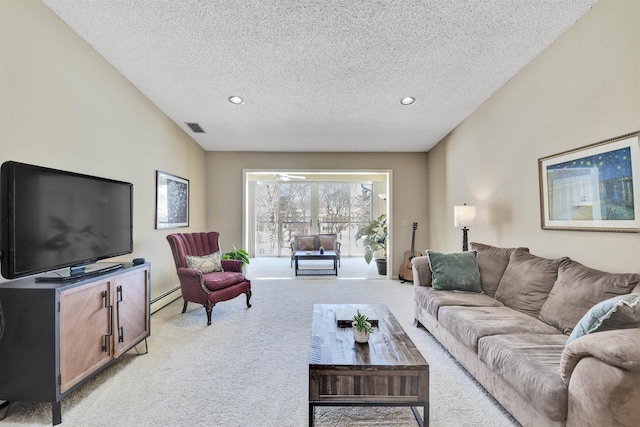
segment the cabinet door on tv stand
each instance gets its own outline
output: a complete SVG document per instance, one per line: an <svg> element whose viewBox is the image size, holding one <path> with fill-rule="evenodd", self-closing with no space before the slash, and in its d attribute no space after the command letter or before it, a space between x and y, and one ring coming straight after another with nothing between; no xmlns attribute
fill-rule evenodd
<svg viewBox="0 0 640 427"><path fill-rule="evenodd" d="M110 361L113 353L111 334L112 334L113 301L111 293L111 283L109 279L102 281L97 281L60 292L60 373L61 377L60 390L61 394L81 381L96 370Z"/></svg>
<svg viewBox="0 0 640 427"><path fill-rule="evenodd" d="M149 336L150 309L149 298L149 281L148 269L139 269L116 277L114 282L115 288L114 294L116 311L114 338L114 356L116 358L144 339Z"/></svg>

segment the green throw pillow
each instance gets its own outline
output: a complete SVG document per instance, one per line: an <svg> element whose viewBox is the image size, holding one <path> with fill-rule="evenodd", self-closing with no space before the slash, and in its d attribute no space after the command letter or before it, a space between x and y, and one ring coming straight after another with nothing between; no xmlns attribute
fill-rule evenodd
<svg viewBox="0 0 640 427"><path fill-rule="evenodd" d="M580 337L594 332L618 329L636 328L640 328L640 294L636 293L632 293L615 297L601 302L591 308L582 318L575 327L567 340L567 344Z"/></svg>
<svg viewBox="0 0 640 427"><path fill-rule="evenodd" d="M431 251L427 251L432 275L432 288L439 290L455 290L477 292L481 293L482 291L476 251L458 253L446 254Z"/></svg>
<svg viewBox="0 0 640 427"><path fill-rule="evenodd" d="M219 272L223 270L221 263L221 256L220 252L215 252L209 255L201 256L193 256L187 255L185 256L188 268L196 269L200 271L204 274L212 272Z"/></svg>

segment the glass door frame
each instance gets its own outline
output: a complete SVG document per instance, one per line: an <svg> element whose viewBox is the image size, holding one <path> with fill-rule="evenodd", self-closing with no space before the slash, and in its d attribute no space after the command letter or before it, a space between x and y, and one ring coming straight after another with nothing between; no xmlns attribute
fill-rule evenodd
<svg viewBox="0 0 640 427"><path fill-rule="evenodd" d="M328 175L327 181L335 181L330 175L381 175L382 181L377 184L373 195L374 211L374 218L383 213L387 213L389 238L387 242L387 278L394 271L393 258L394 251L393 244L393 225L392 208L393 204L392 183L392 170L384 169L350 169L346 170L338 169L280 169L243 169L243 179L242 240L244 245L251 257L255 257L255 234L252 228L255 224L253 218L255 218L254 201L249 199L255 195L256 176L263 174L273 175L282 174L300 175L304 174L311 175L315 174L322 175Z"/></svg>

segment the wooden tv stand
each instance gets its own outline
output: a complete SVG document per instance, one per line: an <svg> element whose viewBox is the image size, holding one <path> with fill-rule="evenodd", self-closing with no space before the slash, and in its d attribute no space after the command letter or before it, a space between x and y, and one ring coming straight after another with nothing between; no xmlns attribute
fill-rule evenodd
<svg viewBox="0 0 640 427"><path fill-rule="evenodd" d="M71 283L36 282L33 277L0 283L0 400L51 402L53 425L61 423L61 400L86 380L93 376L150 335L150 264L133 265L125 262L123 269ZM0 410L0 419L4 418L8 409L8 402Z"/></svg>

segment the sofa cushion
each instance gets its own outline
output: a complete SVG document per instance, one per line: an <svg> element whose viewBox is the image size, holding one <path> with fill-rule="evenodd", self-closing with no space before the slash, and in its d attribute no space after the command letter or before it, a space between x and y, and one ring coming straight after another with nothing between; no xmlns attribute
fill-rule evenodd
<svg viewBox="0 0 640 427"><path fill-rule="evenodd" d="M319 235L319 246L321 246L326 250L336 250L337 235Z"/></svg>
<svg viewBox="0 0 640 427"><path fill-rule="evenodd" d="M428 287L424 287L420 286L415 288L414 293L414 298L417 304L426 309L428 313L437 319L439 308L446 306L462 306L485 307L499 307L504 305L500 302L486 295L474 292L438 290Z"/></svg>
<svg viewBox="0 0 640 427"><path fill-rule="evenodd" d="M212 272L219 272L223 270L221 263L221 254L219 251L207 255L201 256L185 255L185 259L187 264L187 267L193 269L198 270L205 274Z"/></svg>
<svg viewBox="0 0 640 427"><path fill-rule="evenodd" d="M315 237L313 236L299 236L295 238L297 238L299 250L304 251L310 251L315 249Z"/></svg>
<svg viewBox="0 0 640 427"><path fill-rule="evenodd" d="M471 242L471 249L477 251L478 255L478 263L482 288L485 293L492 297L494 296L500 281L509 263L511 253L516 249L520 249L524 251L528 252L528 248L501 248L475 242Z"/></svg>
<svg viewBox="0 0 640 427"><path fill-rule="evenodd" d="M621 295L604 301L591 308L578 323L569 337L567 343L571 343L575 339L594 332L619 329L636 328L640 328L640 294L631 294L627 295Z"/></svg>
<svg viewBox="0 0 640 427"><path fill-rule="evenodd" d="M535 318L507 307L473 307L445 306L438 309L438 323L469 348L477 351L479 339L486 336L510 334L560 334L559 330Z"/></svg>
<svg viewBox="0 0 640 427"><path fill-rule="evenodd" d="M476 251L446 254L432 251L428 251L429 260L432 276L432 285L434 289L445 290L456 290L476 292L482 292L478 267L477 255Z"/></svg>
<svg viewBox="0 0 640 427"><path fill-rule="evenodd" d="M222 289L240 283L244 281L244 277L243 273L235 272L217 272L213 273L205 274L203 277L205 285L209 290L214 291Z"/></svg>
<svg viewBox="0 0 640 427"><path fill-rule="evenodd" d="M532 406L552 420L561 421L567 418L568 394L568 388L563 381L560 374L561 357L567 338L564 334L541 335L537 334L508 334L484 337L480 339L478 347L478 356L491 370L521 394L524 400L530 402Z"/></svg>
<svg viewBox="0 0 640 427"><path fill-rule="evenodd" d="M587 312L590 308L603 301L616 296L628 294L640 283L640 274L613 274L589 268L575 261L571 261L560 266L558 272L558 277L547 299L541 308L539 318L547 323L559 329L569 335L578 322Z"/></svg>
<svg viewBox="0 0 640 427"><path fill-rule="evenodd" d="M495 298L509 307L537 318L541 308L546 300L557 278L559 266L569 261L567 257L556 259L547 259L536 256L520 249L516 249L511 254L509 263L496 291Z"/></svg>

